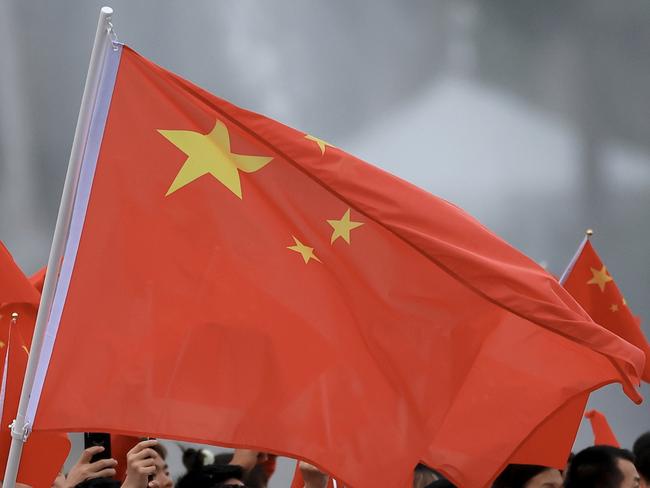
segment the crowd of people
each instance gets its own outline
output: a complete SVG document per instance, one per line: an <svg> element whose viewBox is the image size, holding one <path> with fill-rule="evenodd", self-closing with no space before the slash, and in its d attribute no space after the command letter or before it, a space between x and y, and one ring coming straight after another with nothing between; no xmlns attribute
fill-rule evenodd
<svg viewBox="0 0 650 488"><path fill-rule="evenodd" d="M166 461L167 449L155 439L147 439L136 444L127 454L124 480L115 480L118 459L92 459L105 448L95 445L83 451L78 461L67 474L61 472L51 487L56 488L228 488L266 488L275 470L276 455L238 448L232 453L215 454L206 450L186 449L182 455L186 473L176 480L172 479ZM570 456L564 470L542 466L515 464L508 465L493 483L492 488L650 488L650 431L639 437L631 450L605 445L592 446ZM437 471L419 463L414 469L413 488L454 488L454 484ZM326 473L301 460L298 465L301 477L300 488L326 488L334 486L343 488L342 484L333 484ZM295 479L292 488L297 486Z"/></svg>

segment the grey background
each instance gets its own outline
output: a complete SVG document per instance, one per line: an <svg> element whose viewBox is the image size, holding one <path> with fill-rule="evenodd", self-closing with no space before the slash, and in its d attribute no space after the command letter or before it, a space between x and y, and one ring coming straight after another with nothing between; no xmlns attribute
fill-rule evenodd
<svg viewBox="0 0 650 488"><path fill-rule="evenodd" d="M595 244L636 314L650 318L649 220L650 208L650 4L645 0L544 0L413 0L301 1L197 0L190 2L116 0L108 3L117 10L114 21L120 38L151 59L227 99L305 130L459 204L528 255L559 275L570 260L587 226L596 228ZM34 271L46 262L99 8L103 3L95 0L2 0L0 10L0 236L26 272ZM650 410L632 405L615 385L594 394L590 404L606 412L621 441L629 446L641 431L650 429ZM271 486L287 486L292 465L283 462ZM589 430L582 427L575 447L591 443ZM175 474L180 468L174 449L170 461Z"/></svg>

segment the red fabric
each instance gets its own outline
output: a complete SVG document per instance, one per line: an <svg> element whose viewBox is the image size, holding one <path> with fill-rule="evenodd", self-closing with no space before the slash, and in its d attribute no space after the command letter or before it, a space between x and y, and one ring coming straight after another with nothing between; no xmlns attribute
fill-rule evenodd
<svg viewBox="0 0 650 488"><path fill-rule="evenodd" d="M606 445L616 447L621 447L604 414L597 410L591 410L585 413L585 418L589 419L594 436L594 445Z"/></svg>
<svg viewBox="0 0 650 488"><path fill-rule="evenodd" d="M585 393L577 396L569 401L537 427L517 450L509 462L513 464L533 464L552 467L564 470L578 431L582 416L588 400L589 394Z"/></svg>
<svg viewBox="0 0 650 488"><path fill-rule="evenodd" d="M407 485L418 460L440 470L460 486L482 486L492 479L525 438L570 398L609 382L621 381L629 395L638 400L634 387L643 354L618 337L596 325L550 275L458 208L333 147L319 145L300 132L230 104L161 69L125 47L122 56L74 270L35 425L39 429L109 431L253 448L310 459L354 488ZM158 130L186 130L208 135L221 122L229 132L230 146L215 151L271 157L271 162L255 172L240 171L242 199L209 173L168 194L188 156ZM350 221L364 224L351 231L351 240L334 239L331 220L342 220L349 210ZM303 261L295 239L313 248L318 260Z"/></svg>
<svg viewBox="0 0 650 488"><path fill-rule="evenodd" d="M11 440L9 425L16 416L35 323L36 309L40 300L40 294L32 285L16 264L4 245L0 241L0 310L0 382L4 378L5 358L7 358L7 367L5 385L5 396L2 403L0 422L0 472L4 473ZM70 449L70 443L66 434L38 432L33 432L24 446L17 481L27 484L35 488L50 487L62 467ZM16 322L11 321L14 313L18 314Z"/></svg>
<svg viewBox="0 0 650 488"><path fill-rule="evenodd" d="M276 471L277 463L277 456L269 453L267 459L262 463L263 470L269 480Z"/></svg>
<svg viewBox="0 0 650 488"><path fill-rule="evenodd" d="M41 293L43 289L46 271L46 267L43 267L29 278L30 283Z"/></svg>
<svg viewBox="0 0 650 488"><path fill-rule="evenodd" d="M4 244L0 240L0 304L7 303L29 303L38 305L40 297L39 293L33 287L15 262Z"/></svg>
<svg viewBox="0 0 650 488"><path fill-rule="evenodd" d="M126 457L128 452L142 439L142 437L113 434L111 436L111 455L113 459L117 460L116 473L115 479L123 481L126 475L127 459Z"/></svg>
<svg viewBox="0 0 650 488"><path fill-rule="evenodd" d="M594 281L594 272L602 271L604 266L590 241L586 242L564 283L564 287L596 322L637 347L643 351L647 357L650 357L650 346L641 329L639 319L633 315L616 283L613 279L602 284L602 288L595 282L590 284L589 281ZM650 382L650 361L646 361L642 376L643 381ZM606 277L611 278L609 271L605 269Z"/></svg>
<svg viewBox="0 0 650 488"><path fill-rule="evenodd" d="M0 472L4 472L11 442L11 436L9 426L16 416L28 355L27 343L22 336L26 333L30 336L33 330L34 314L21 313L18 320L14 325L11 321L3 321L0 325L8 338L7 347L8 361L5 396L2 411L0 430ZM70 443L66 434L47 432L33 432L24 446L21 458L17 481L38 488L50 487L59 472L62 468L70 449ZM4 366L4 353L1 359Z"/></svg>

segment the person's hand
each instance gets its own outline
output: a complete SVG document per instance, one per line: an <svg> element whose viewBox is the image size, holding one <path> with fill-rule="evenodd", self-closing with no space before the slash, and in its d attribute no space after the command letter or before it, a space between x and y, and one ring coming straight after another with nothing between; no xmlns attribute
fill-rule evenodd
<svg viewBox="0 0 650 488"><path fill-rule="evenodd" d="M260 452L246 449L235 449L232 460L229 464L233 465L237 465L241 467L244 473L248 473L259 463L265 462L268 458L268 454L264 452Z"/></svg>
<svg viewBox="0 0 650 488"><path fill-rule="evenodd" d="M154 439L138 442L127 454L127 461L126 476L121 488L157 488L157 482L148 483L148 477L155 475L156 469L156 460L158 453L150 447L157 445L158 441Z"/></svg>
<svg viewBox="0 0 650 488"><path fill-rule="evenodd" d="M299 467L305 484L305 488L326 488L329 480L329 476L322 472L316 467L304 461L299 461Z"/></svg>
<svg viewBox="0 0 650 488"><path fill-rule="evenodd" d="M90 463L91 459L94 455L104 451L104 446L94 446L84 450L76 464L72 468L66 478L65 485L66 488L72 488L84 481L90 479L106 477L111 477L116 474L115 467L118 462L114 459L103 459Z"/></svg>

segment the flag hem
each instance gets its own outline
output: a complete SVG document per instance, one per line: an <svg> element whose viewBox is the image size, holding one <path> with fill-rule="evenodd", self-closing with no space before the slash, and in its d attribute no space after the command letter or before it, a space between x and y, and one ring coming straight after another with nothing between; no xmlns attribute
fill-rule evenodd
<svg viewBox="0 0 650 488"><path fill-rule="evenodd" d="M57 334L59 325L66 299L81 236L104 131L109 112L116 78L121 58L122 46L118 45L116 50L110 44L106 47L107 52L91 120L75 196L70 228L66 241L62 266L57 280L55 293L47 324L43 343L34 381L30 395L26 416L26 420L30 425L34 424L35 417Z"/></svg>

